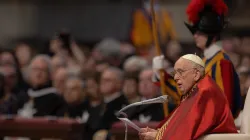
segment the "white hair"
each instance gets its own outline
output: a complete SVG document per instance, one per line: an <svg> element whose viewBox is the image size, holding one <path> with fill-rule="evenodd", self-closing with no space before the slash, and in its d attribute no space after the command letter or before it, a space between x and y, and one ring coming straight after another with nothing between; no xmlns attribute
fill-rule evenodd
<svg viewBox="0 0 250 140"><path fill-rule="evenodd" d="M200 73L202 78L205 74L205 68L202 66L198 64L191 61L190 62L192 63L193 67L194 68L198 70Z"/></svg>
<svg viewBox="0 0 250 140"><path fill-rule="evenodd" d="M29 67L29 69L31 65L35 60L40 59L44 61L47 65L49 74L52 72L52 67L51 60L50 56L42 54L35 56L31 61Z"/></svg>
<svg viewBox="0 0 250 140"><path fill-rule="evenodd" d="M96 49L102 53L103 55L107 57L107 56L114 55L119 55L120 53L120 49L121 45L120 42L112 38L106 38L104 39L99 43L95 46L95 50Z"/></svg>
<svg viewBox="0 0 250 140"><path fill-rule="evenodd" d="M135 70L139 70L139 71L149 66L147 61L143 58L138 56L131 56L133 57L129 57L125 62L123 66L125 71L126 71L131 68L135 68Z"/></svg>

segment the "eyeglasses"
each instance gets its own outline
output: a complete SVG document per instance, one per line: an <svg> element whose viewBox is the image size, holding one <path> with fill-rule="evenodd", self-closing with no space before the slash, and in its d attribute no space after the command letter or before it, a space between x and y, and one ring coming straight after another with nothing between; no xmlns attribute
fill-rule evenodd
<svg viewBox="0 0 250 140"><path fill-rule="evenodd" d="M185 72L189 71L190 70L194 69L195 68L191 68L189 69L184 70L180 69L174 70L171 74L172 78L173 77L177 74L179 76L183 77Z"/></svg>

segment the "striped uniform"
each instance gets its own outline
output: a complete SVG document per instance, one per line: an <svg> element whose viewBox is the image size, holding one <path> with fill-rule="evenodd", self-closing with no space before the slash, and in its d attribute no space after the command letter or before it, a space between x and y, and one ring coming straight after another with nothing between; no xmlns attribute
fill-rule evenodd
<svg viewBox="0 0 250 140"><path fill-rule="evenodd" d="M216 45L213 45L203 52L205 57L203 60L205 64L205 73L212 77L225 94L228 100L230 107L231 110L234 117L238 117L237 116L241 108L241 102L240 85L238 76L231 61L230 60L228 55ZM166 81L167 93L171 92L177 94L178 90L177 85L173 78L168 74L164 74L167 76L165 77ZM157 76L153 76L155 77L155 81L154 82L158 85L160 85Z"/></svg>

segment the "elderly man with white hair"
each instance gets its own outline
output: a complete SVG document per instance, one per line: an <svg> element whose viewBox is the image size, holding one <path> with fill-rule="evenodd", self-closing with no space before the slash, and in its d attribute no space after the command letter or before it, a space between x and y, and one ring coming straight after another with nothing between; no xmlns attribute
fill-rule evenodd
<svg viewBox="0 0 250 140"><path fill-rule="evenodd" d="M145 68L149 66L147 62L144 58L137 56L132 56L128 58L123 65L124 70L127 72L133 72L140 71Z"/></svg>
<svg viewBox="0 0 250 140"><path fill-rule="evenodd" d="M51 77L51 60L49 56L43 55L37 55L31 62L29 68L29 73L28 77L29 83L31 87L28 91L27 94L22 95L21 94L19 98L20 102L20 108L18 112L18 115L23 117L44 116L63 116L65 112L66 106L62 97L60 97L57 93L56 95L57 91L53 86L52 88Z"/></svg>
<svg viewBox="0 0 250 140"><path fill-rule="evenodd" d="M188 54L183 56L175 63L173 76L182 94L181 103L166 120L162 121L157 130L149 128L143 128L139 135L141 140L194 140L198 139L202 136L207 134L216 133L237 133L237 130L230 109L228 102L225 96L220 88L214 81L210 76L205 75L204 63L201 58L196 55L192 54Z"/></svg>

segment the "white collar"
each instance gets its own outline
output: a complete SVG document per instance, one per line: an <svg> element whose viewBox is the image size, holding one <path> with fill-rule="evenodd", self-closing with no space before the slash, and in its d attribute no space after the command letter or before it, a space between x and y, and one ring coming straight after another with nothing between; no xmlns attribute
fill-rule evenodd
<svg viewBox="0 0 250 140"><path fill-rule="evenodd" d="M112 101L121 96L121 93L119 92L117 92L109 96L105 97L104 98L104 102L107 103L111 102Z"/></svg>
<svg viewBox="0 0 250 140"><path fill-rule="evenodd" d="M206 59L210 59L212 57L218 52L221 50L221 47L216 44L212 44L212 45L208 47L208 48L204 50L204 55Z"/></svg>
<svg viewBox="0 0 250 140"><path fill-rule="evenodd" d="M55 93L57 92L56 88L52 87L48 88L46 88L39 90L35 91L31 89L28 90L28 94L29 96L34 98L43 96L48 94Z"/></svg>

